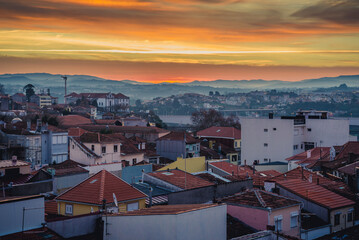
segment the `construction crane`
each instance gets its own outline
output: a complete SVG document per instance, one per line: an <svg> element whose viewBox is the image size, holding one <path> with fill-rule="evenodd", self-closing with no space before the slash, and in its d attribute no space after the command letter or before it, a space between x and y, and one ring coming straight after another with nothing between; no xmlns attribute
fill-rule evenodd
<svg viewBox="0 0 359 240"><path fill-rule="evenodd" d="M65 89L64 102L66 105L66 101L67 89L67 76L66 75L62 75L61 78L64 80L65 84Z"/></svg>

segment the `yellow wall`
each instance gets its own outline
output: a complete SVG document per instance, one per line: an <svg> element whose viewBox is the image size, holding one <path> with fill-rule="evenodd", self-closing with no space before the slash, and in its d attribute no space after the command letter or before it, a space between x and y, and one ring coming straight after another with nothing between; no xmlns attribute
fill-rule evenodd
<svg viewBox="0 0 359 240"><path fill-rule="evenodd" d="M234 144L233 148L234 147L235 148L240 148L241 147L240 143L241 145L241 139L235 139ZM236 147L235 143L237 143L237 147Z"/></svg>
<svg viewBox="0 0 359 240"><path fill-rule="evenodd" d="M69 204L73 206L73 216L91 213L91 207L92 207L94 212L96 212L100 210L100 207L95 205L90 205L74 203L70 203L62 202L58 201L58 209L59 215L66 215L65 212L65 204ZM121 203L119 203L119 212L126 212L127 210L127 204L133 203L135 202L139 202L139 209L145 208L146 207L145 203L145 199L139 199L141 200L132 201Z"/></svg>
<svg viewBox="0 0 359 240"><path fill-rule="evenodd" d="M175 169L176 167L181 170L191 173L199 172L204 171L206 170L205 165L205 157L203 156L201 157L187 158L186 161L182 158L177 158L177 161L174 162L160 169L159 170Z"/></svg>

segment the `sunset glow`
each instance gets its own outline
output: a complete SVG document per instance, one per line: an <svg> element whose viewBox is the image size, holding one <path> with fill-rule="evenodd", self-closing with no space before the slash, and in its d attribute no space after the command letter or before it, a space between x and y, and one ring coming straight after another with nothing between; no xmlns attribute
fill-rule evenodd
<svg viewBox="0 0 359 240"><path fill-rule="evenodd" d="M186 82L195 80L238 79L273 79L294 81L309 78L350 74L359 74L359 18L357 14L359 7L358 1L348 0L283 1L277 0L230 0L216 1L194 0L190 1L168 0L142 0L124 1L106 0L102 1L68 0L61 1L51 0L0 0L0 73L37 72L72 74L84 74L119 80L128 79L147 82Z"/></svg>

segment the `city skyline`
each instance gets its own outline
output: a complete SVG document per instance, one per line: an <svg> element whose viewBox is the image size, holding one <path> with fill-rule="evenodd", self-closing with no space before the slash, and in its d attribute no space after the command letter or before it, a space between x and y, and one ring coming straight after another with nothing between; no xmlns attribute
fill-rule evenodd
<svg viewBox="0 0 359 240"><path fill-rule="evenodd" d="M71 74L84 74L117 80L127 79L144 82L188 82L196 80L206 81L220 79L232 80L255 79L296 81L304 79L345 75L358 74L359 34L359 19L356 14L359 3L351 0L336 1L332 0L304 1L287 3L279 0L265 1L260 0L190 1L165 0L159 1L142 0L126 1L99 1L67 0L63 1L45 0L27 1L23 0L11 1L0 0L1 4L0 39L0 74L9 73L41 72Z"/></svg>

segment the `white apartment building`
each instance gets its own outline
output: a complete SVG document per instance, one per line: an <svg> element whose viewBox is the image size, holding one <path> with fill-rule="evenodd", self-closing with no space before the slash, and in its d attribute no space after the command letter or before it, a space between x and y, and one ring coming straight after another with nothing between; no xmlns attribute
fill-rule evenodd
<svg viewBox="0 0 359 240"><path fill-rule="evenodd" d="M327 118L327 112L303 111L297 113L297 117L267 118L241 118L242 140L242 147L241 156L242 162L250 165L256 162L260 164L277 161L286 162L285 159L315 147L329 147L337 145L342 145L354 139L349 134L349 119L337 119Z"/></svg>

